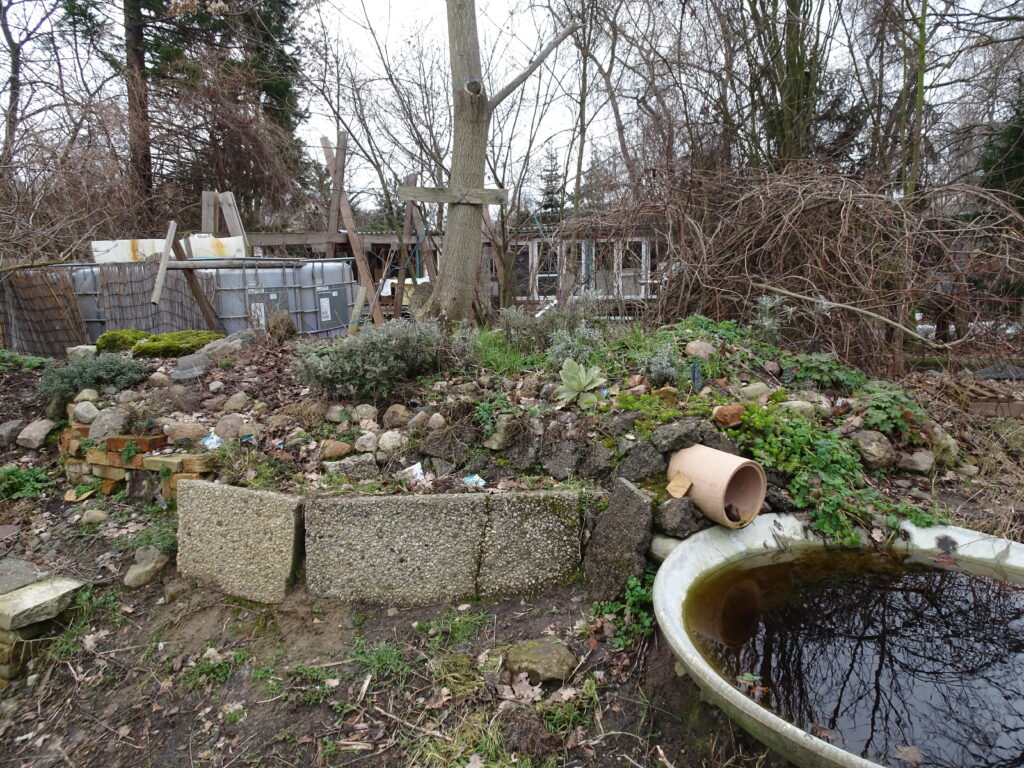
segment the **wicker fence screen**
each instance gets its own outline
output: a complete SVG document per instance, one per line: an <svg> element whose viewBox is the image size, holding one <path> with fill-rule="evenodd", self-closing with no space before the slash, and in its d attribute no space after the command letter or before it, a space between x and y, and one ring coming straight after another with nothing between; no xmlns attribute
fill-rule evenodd
<svg viewBox="0 0 1024 768"><path fill-rule="evenodd" d="M20 353L50 357L63 357L66 347L88 343L89 339L68 270L46 270L40 269L7 273L0 285L0 342L4 347Z"/></svg>

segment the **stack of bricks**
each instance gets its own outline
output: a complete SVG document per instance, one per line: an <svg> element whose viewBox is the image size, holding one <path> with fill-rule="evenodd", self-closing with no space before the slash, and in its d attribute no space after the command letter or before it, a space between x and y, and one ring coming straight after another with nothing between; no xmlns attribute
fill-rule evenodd
<svg viewBox="0 0 1024 768"><path fill-rule="evenodd" d="M61 434L60 445L68 481L74 483L88 482L93 477L101 480L100 492L109 495L117 492L126 484L130 484L133 472L155 472L159 479L161 494L165 500L176 499L178 482L182 479L201 479L213 469L211 454L154 453L168 446L167 438L162 435L151 436L121 435L108 438L103 441L92 441L87 438L89 426L73 424Z"/></svg>

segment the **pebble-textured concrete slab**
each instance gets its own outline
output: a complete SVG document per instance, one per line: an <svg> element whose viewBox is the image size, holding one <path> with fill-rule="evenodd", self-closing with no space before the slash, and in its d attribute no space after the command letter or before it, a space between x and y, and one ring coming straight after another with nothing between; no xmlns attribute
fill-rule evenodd
<svg viewBox="0 0 1024 768"><path fill-rule="evenodd" d="M178 484L179 545L178 568L182 575L213 586L231 595L263 603L277 603L282 601L296 568L300 529L302 498L266 491L259 491L195 480L181 480Z"/></svg>
<svg viewBox="0 0 1024 768"><path fill-rule="evenodd" d="M527 592L566 581L579 569L582 518L580 493L572 491L541 492L488 495L488 524L482 550L477 587L479 594L493 596Z"/></svg>
<svg viewBox="0 0 1024 768"><path fill-rule="evenodd" d="M306 509L306 569L309 591L320 596L382 604L418 605L475 595L477 571L487 512L487 496L483 494L438 494L427 496L392 496L382 497L322 496L309 498Z"/></svg>
<svg viewBox="0 0 1024 768"><path fill-rule="evenodd" d="M76 591L83 586L83 582L65 577L55 577L24 586L0 597L0 630L16 630L34 623L53 618L68 607Z"/></svg>

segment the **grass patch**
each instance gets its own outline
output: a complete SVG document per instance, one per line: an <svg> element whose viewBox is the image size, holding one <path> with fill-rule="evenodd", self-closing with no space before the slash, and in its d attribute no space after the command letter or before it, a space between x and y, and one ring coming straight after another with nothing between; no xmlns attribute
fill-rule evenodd
<svg viewBox="0 0 1024 768"><path fill-rule="evenodd" d="M540 762L524 756L510 754L505 746L500 721L490 718L484 713L475 712L469 715L453 729L446 732L451 741L428 737L416 740L409 748L410 765L423 766L427 768L448 768L465 765L474 754L488 768L553 768L558 765L558 759L555 755Z"/></svg>
<svg viewBox="0 0 1024 768"><path fill-rule="evenodd" d="M19 355L4 349L0 349L0 373L6 373L12 371L20 371L24 372L42 369L54 360L47 358L32 356Z"/></svg>
<svg viewBox="0 0 1024 768"><path fill-rule="evenodd" d="M59 661L74 657L82 648L82 640L95 622L100 619L110 620L115 626L121 626L125 617L118 611L119 595L115 590L109 589L101 591L91 586L84 586L76 594L70 612L70 621L62 633L56 637L47 652L48 658Z"/></svg>
<svg viewBox="0 0 1024 768"><path fill-rule="evenodd" d="M491 615L480 612L464 612L450 611L440 617L429 621L416 622L416 632L428 635L428 645L430 649L435 651L451 648L477 636L484 626L488 624L491 619Z"/></svg>
<svg viewBox="0 0 1024 768"><path fill-rule="evenodd" d="M372 645L367 644L364 638L358 637L351 658L365 672L370 674L378 680L395 682L401 687L412 672L411 666L405 658L403 651L395 643L388 641L381 641Z"/></svg>

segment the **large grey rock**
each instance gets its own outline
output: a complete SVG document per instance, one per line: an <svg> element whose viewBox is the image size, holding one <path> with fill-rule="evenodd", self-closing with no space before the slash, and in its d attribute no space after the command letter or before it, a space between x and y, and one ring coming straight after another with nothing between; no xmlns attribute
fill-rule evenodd
<svg viewBox="0 0 1024 768"><path fill-rule="evenodd" d="M35 450L41 448L44 444L47 437L56 425L56 423L48 419L39 419L30 423L19 432L16 441L17 445L30 450Z"/></svg>
<svg viewBox="0 0 1024 768"><path fill-rule="evenodd" d="M682 539L687 537L706 527L707 520L688 497L680 497L667 500L658 505L654 512L654 529L666 535Z"/></svg>
<svg viewBox="0 0 1024 768"><path fill-rule="evenodd" d="M201 400L206 396L204 391L192 386L186 386L182 384L174 384L167 390L167 397L174 409L184 413L189 413L199 411Z"/></svg>
<svg viewBox="0 0 1024 768"><path fill-rule="evenodd" d="M99 409L90 401L81 401L72 409L72 421L83 424L91 424L100 413Z"/></svg>
<svg viewBox="0 0 1024 768"><path fill-rule="evenodd" d="M564 480L575 474L583 447L579 442L568 437L565 425L558 422L551 422L545 431L541 451L541 464L545 472L557 480Z"/></svg>
<svg viewBox="0 0 1024 768"><path fill-rule="evenodd" d="M378 436L372 432L364 432L356 439L353 446L356 451L363 452L372 452L376 450L378 446Z"/></svg>
<svg viewBox="0 0 1024 768"><path fill-rule="evenodd" d="M357 424L363 420L376 421L378 413L378 409L371 404L359 404L352 409L351 413L353 421Z"/></svg>
<svg viewBox="0 0 1024 768"><path fill-rule="evenodd" d="M497 451L504 450L511 442L513 438L513 417L509 414L499 414L495 420L495 432L483 442L483 445L491 450Z"/></svg>
<svg viewBox="0 0 1024 768"><path fill-rule="evenodd" d="M80 345L66 348L66 355L69 363L91 359L97 356L97 347L94 345Z"/></svg>
<svg viewBox="0 0 1024 768"><path fill-rule="evenodd" d="M243 417L236 413L229 413L220 418L213 431L217 436L226 441L235 440L239 437L245 427L245 421Z"/></svg>
<svg viewBox="0 0 1024 768"><path fill-rule="evenodd" d="M718 352L715 346L707 342L699 340L688 342L684 349L686 355L692 357L697 357L702 360L707 361Z"/></svg>
<svg viewBox="0 0 1024 768"><path fill-rule="evenodd" d="M639 419L641 414L636 412L621 412L609 416L603 419L600 426L602 431L610 437L621 437L634 429L636 423Z"/></svg>
<svg viewBox="0 0 1024 768"><path fill-rule="evenodd" d="M613 472L614 477L636 482L657 475L665 474L667 463L662 453L648 442L642 442L635 445L620 462Z"/></svg>
<svg viewBox="0 0 1024 768"><path fill-rule="evenodd" d="M387 429L392 429L405 426L412 417L412 414L406 406L401 404L392 404L385 412L382 418L382 425Z"/></svg>
<svg viewBox="0 0 1024 768"><path fill-rule="evenodd" d="M338 404L334 404L329 406L325 414L325 420L332 423L339 424L348 421L348 414L344 408L344 407Z"/></svg>
<svg viewBox="0 0 1024 768"><path fill-rule="evenodd" d="M309 592L319 596L374 603L416 605L475 595L480 547L483 540L488 496L483 494L436 494L432 495L392 497L322 496L309 499L306 508L306 570Z"/></svg>
<svg viewBox="0 0 1024 768"><path fill-rule="evenodd" d="M765 394L771 392L771 388L763 382L759 381L755 381L739 389L739 393L742 399L749 400L754 400Z"/></svg>
<svg viewBox="0 0 1024 768"><path fill-rule="evenodd" d="M231 413L244 410L249 407L252 399L246 392L236 392L228 398L220 410L226 413Z"/></svg>
<svg viewBox="0 0 1024 768"><path fill-rule="evenodd" d="M646 553L650 544L652 523L652 502L643 492L630 482L620 478L615 483L608 499L608 507L599 513L590 539L587 544L583 563L588 591L595 600L612 600L624 591L630 575L642 576L644 570Z"/></svg>
<svg viewBox="0 0 1024 768"><path fill-rule="evenodd" d="M229 594L262 603L277 603L283 600L295 570L300 541L302 498L265 491L257 491L196 480L183 480L178 483L179 548L177 561L179 574L213 586Z"/></svg>
<svg viewBox="0 0 1024 768"><path fill-rule="evenodd" d="M26 426L26 421L19 419L3 422L0 426L0 448L6 448L15 445L17 439L19 435Z"/></svg>
<svg viewBox="0 0 1024 768"><path fill-rule="evenodd" d="M327 474L342 475L354 481L360 481L369 480L380 475L380 471L377 462L372 453L364 453L344 458L340 461L324 462L323 467Z"/></svg>
<svg viewBox="0 0 1024 768"><path fill-rule="evenodd" d="M378 439L377 446L378 450L387 456L389 456L401 450L407 444L407 438L400 430L390 430L381 434Z"/></svg>
<svg viewBox="0 0 1024 768"><path fill-rule="evenodd" d="M87 388L80 391L76 396L73 401L75 404L87 401L93 403L94 403L100 400L100 393L95 389L91 388Z"/></svg>
<svg viewBox="0 0 1024 768"><path fill-rule="evenodd" d="M563 681L568 679L578 664L576 656L561 639L551 636L518 642L507 651L505 661L506 668L513 675L527 673L530 683L534 685L553 680Z"/></svg>
<svg viewBox="0 0 1024 768"><path fill-rule="evenodd" d="M208 435L209 428L201 424L190 422L173 421L173 422L166 424L163 428L164 433L172 444L180 440L197 441Z"/></svg>
<svg viewBox="0 0 1024 768"><path fill-rule="evenodd" d="M171 378L164 373L158 371L151 374L148 378L147 383L150 388L166 388L171 386Z"/></svg>
<svg viewBox="0 0 1024 768"><path fill-rule="evenodd" d="M202 351L198 352L178 358L176 369L172 372L170 377L173 382L187 382L196 380L202 377L212 363L211 359L207 354Z"/></svg>
<svg viewBox="0 0 1024 768"><path fill-rule="evenodd" d="M410 431L419 430L425 427L429 420L430 414L426 411L419 411L411 417L406 426Z"/></svg>
<svg viewBox="0 0 1024 768"><path fill-rule="evenodd" d="M101 411L90 425L89 438L93 440L104 440L110 437L125 434L130 418L129 412L119 407L110 407Z"/></svg>
<svg viewBox="0 0 1024 768"><path fill-rule="evenodd" d="M0 595L6 594L20 588L45 578L47 573L34 564L8 556L0 559Z"/></svg>
<svg viewBox="0 0 1024 768"><path fill-rule="evenodd" d="M898 461L898 468L906 472L925 475L930 473L935 465L935 456L929 449L920 449L910 454L901 454Z"/></svg>
<svg viewBox="0 0 1024 768"><path fill-rule="evenodd" d="M580 493L573 491L550 492L499 494L488 497L488 521L481 554L477 590L479 594L496 596L535 591L545 586L563 583L580 568L580 543L583 519Z"/></svg>
<svg viewBox="0 0 1024 768"><path fill-rule="evenodd" d="M135 561L129 568L124 579L125 586L131 588L138 588L149 584L155 581L170 560L168 556L152 546L138 548L135 553Z"/></svg>
<svg viewBox="0 0 1024 768"><path fill-rule="evenodd" d="M55 617L70 605L76 591L83 586L83 582L66 577L51 577L19 588L0 596L0 630L14 630Z"/></svg>
<svg viewBox="0 0 1024 768"><path fill-rule="evenodd" d="M886 436L880 432L872 430L859 430L850 434L850 439L852 439L865 467L869 470L874 470L891 466L896 463L897 457L896 451Z"/></svg>
<svg viewBox="0 0 1024 768"><path fill-rule="evenodd" d="M586 447L577 471L581 477L594 479L603 477L611 470L614 454L612 450L602 442L595 442Z"/></svg>
<svg viewBox="0 0 1024 768"><path fill-rule="evenodd" d="M815 416L816 411L815 407L812 403L805 400L788 400L780 403L780 407L792 410L806 417L811 418Z"/></svg>
<svg viewBox="0 0 1024 768"><path fill-rule="evenodd" d="M689 417L678 421L662 425L655 429L650 438L651 444L659 451L663 453L669 453L690 447L700 442L702 432L709 426L705 420L698 417Z"/></svg>

